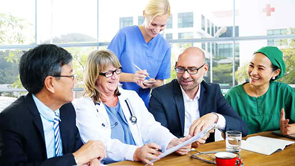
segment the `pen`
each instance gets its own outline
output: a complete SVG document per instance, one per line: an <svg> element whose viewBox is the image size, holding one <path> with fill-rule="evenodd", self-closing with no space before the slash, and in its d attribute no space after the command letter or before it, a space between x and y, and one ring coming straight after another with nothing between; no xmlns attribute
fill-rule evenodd
<svg viewBox="0 0 295 166"><path fill-rule="evenodd" d="M138 66L133 63L133 64L138 70L142 71L143 70L138 67ZM148 78L152 78L148 75L147 76Z"/></svg>

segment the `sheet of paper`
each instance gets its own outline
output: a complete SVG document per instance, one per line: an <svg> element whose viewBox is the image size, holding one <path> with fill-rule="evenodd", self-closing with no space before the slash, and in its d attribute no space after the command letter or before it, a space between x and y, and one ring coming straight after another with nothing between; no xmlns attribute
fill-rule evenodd
<svg viewBox="0 0 295 166"><path fill-rule="evenodd" d="M200 138L204 136L210 131L216 128L216 124L215 124L211 126L205 130L204 130L197 135L182 143L178 145L167 150L160 155L159 156L160 159L176 151L182 147L192 143L199 139ZM154 162L157 160L153 160L150 162Z"/></svg>
<svg viewBox="0 0 295 166"><path fill-rule="evenodd" d="M291 141L287 141L285 140L272 138L260 136L252 136L254 137L249 137L246 141L242 140L241 147L242 149L251 151L266 155L270 155L275 152L279 150L284 150L285 146L295 143L295 142Z"/></svg>

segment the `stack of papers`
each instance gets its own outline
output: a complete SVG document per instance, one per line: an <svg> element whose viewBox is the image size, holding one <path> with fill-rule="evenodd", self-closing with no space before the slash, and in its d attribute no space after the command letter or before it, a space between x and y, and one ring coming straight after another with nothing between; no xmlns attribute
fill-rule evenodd
<svg viewBox="0 0 295 166"><path fill-rule="evenodd" d="M242 140L241 147L242 149L255 152L266 155L270 155L275 152L278 151L284 150L284 148L288 145L295 143L295 142L291 141L287 141L285 140L272 138L260 136L254 136L253 137L249 137L246 141Z"/></svg>

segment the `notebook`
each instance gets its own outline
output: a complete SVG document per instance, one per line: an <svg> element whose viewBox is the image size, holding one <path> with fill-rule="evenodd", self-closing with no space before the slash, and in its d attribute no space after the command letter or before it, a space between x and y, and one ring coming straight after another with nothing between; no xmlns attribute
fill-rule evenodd
<svg viewBox="0 0 295 166"><path fill-rule="evenodd" d="M294 141L288 141L286 140L273 138L261 136L254 136L247 138L247 140L242 140L241 147L242 149L258 153L266 155L270 155L277 151L281 151L285 149L285 147L294 143L295 143Z"/></svg>
<svg viewBox="0 0 295 166"><path fill-rule="evenodd" d="M276 131L271 132L276 135L287 137L293 139L295 139L295 134L287 135L285 135L281 134L280 130L276 130Z"/></svg>

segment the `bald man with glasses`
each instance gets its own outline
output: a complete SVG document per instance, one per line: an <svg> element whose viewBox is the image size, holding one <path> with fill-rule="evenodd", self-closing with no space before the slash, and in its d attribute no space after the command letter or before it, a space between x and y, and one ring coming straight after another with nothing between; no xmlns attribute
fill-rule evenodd
<svg viewBox="0 0 295 166"><path fill-rule="evenodd" d="M152 92L151 99L149 105L149 110L154 116L156 120L169 129L171 133L178 137L181 137L189 135L193 136L215 123L219 129L223 132L230 130L242 131L243 136L247 136L248 130L246 125L236 112L226 101L221 92L219 84L206 83L203 79L207 72L209 67L205 60L205 55L203 51L196 47L188 47L178 58L178 62L176 62L175 69L177 73L177 79L172 80L171 82L161 87L156 88ZM195 145L197 146L201 143L210 142L214 141L214 135L213 133L197 141Z"/></svg>

